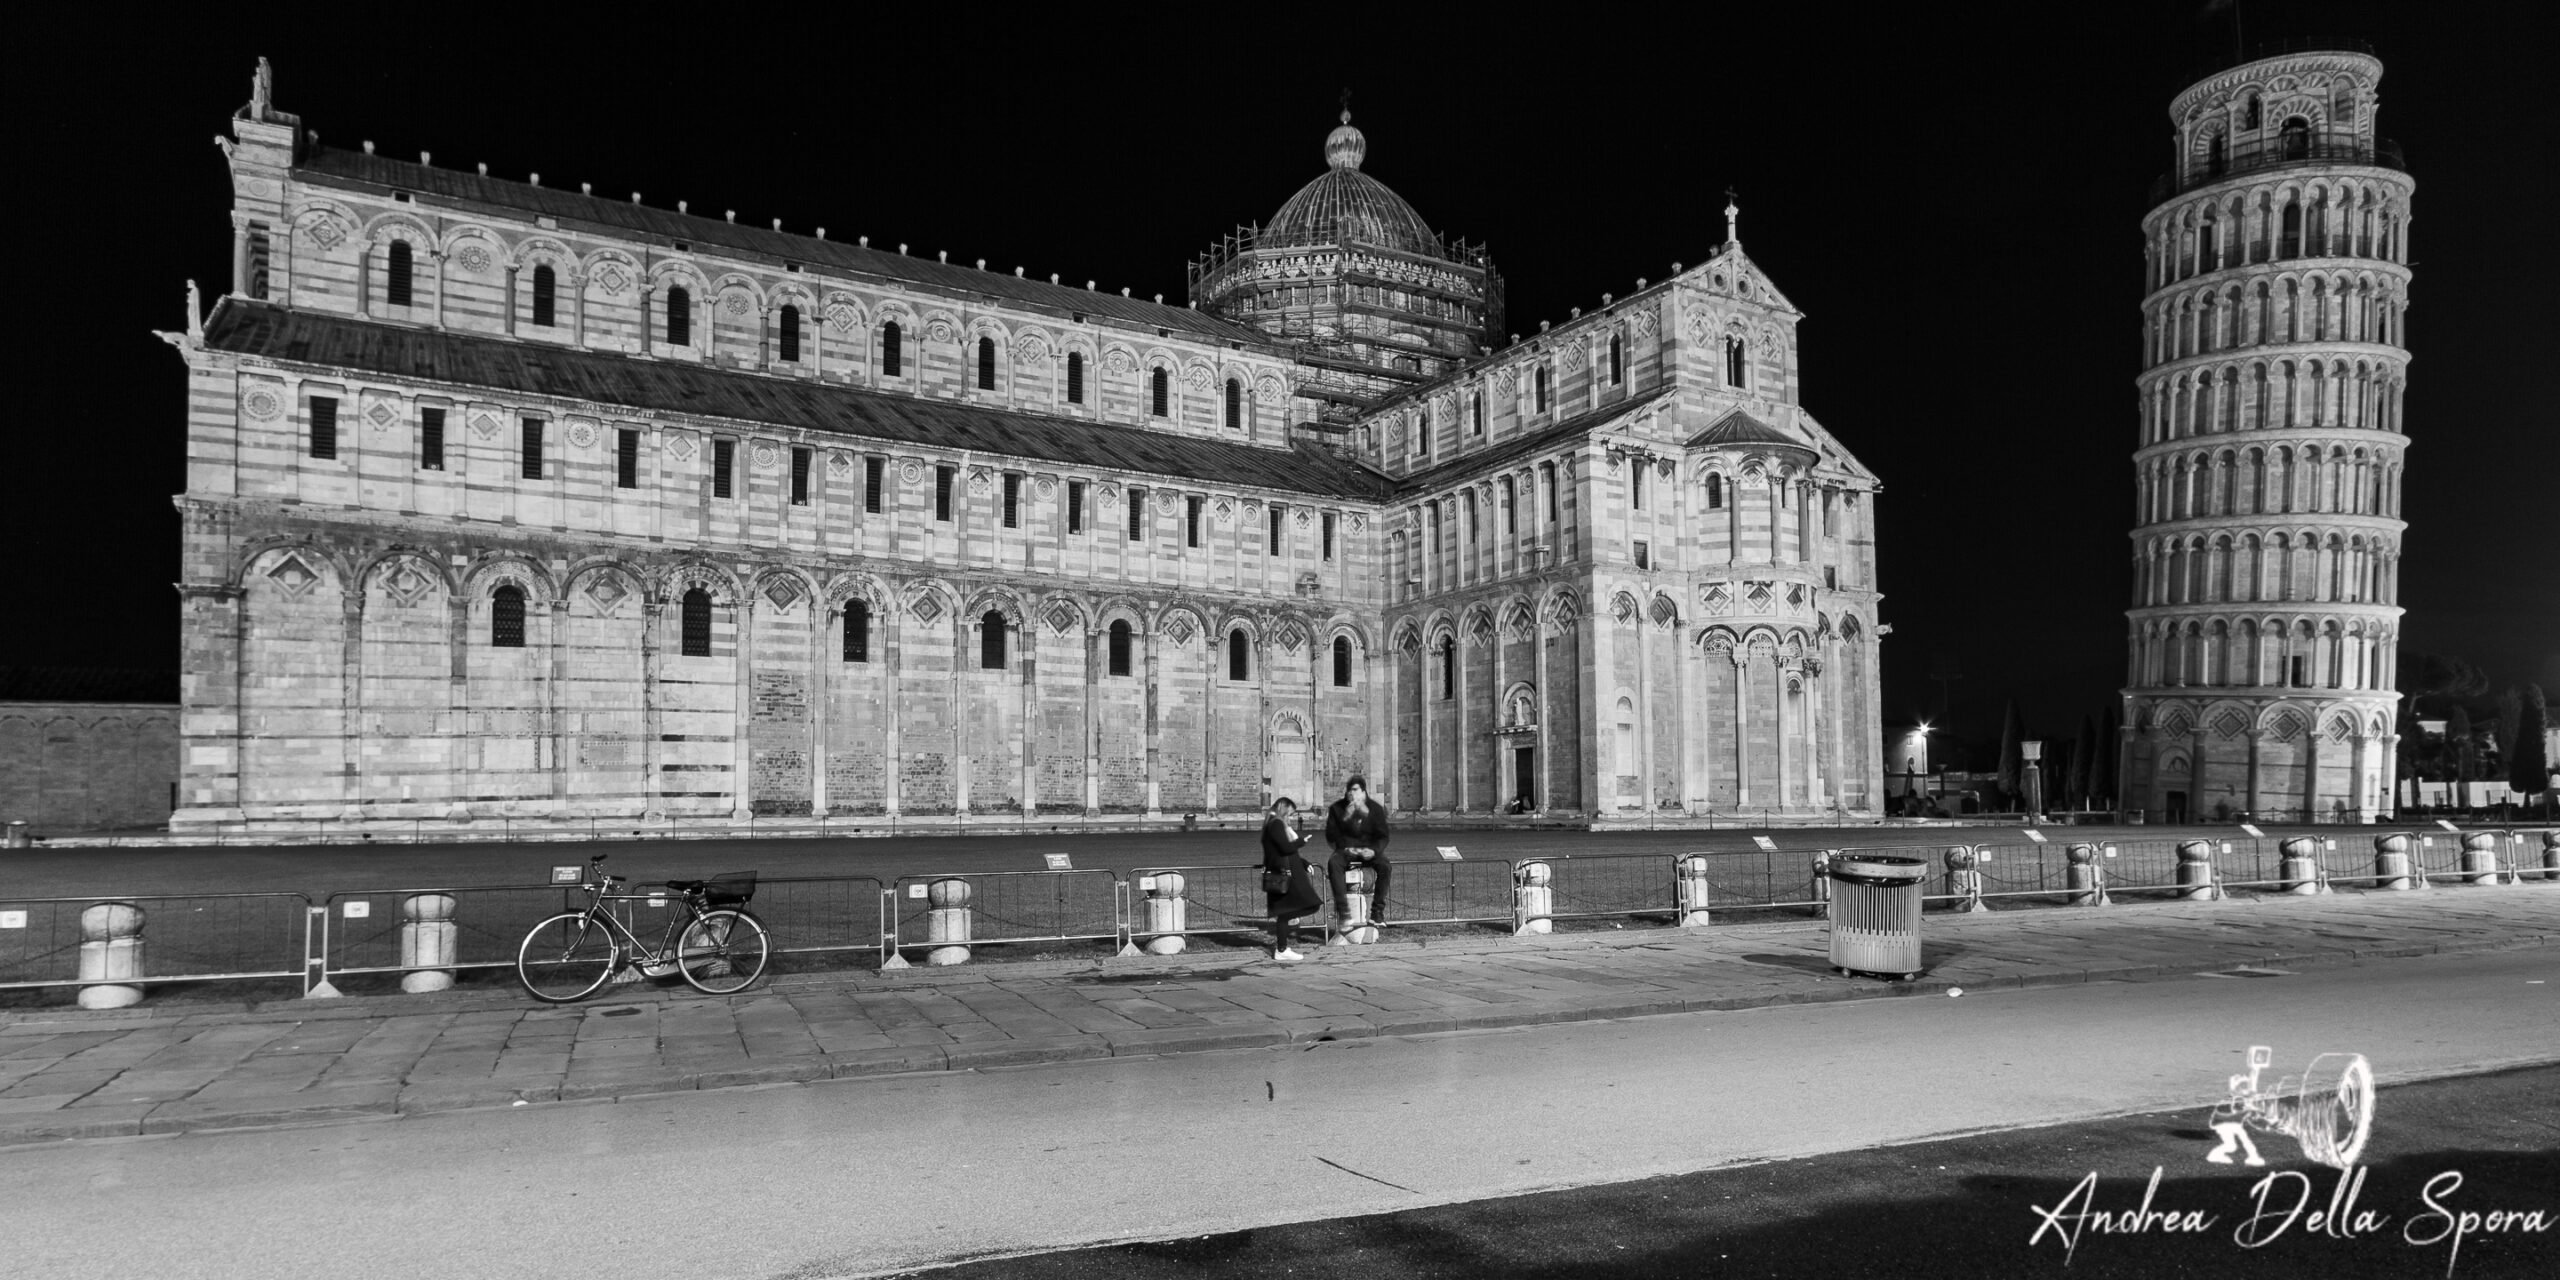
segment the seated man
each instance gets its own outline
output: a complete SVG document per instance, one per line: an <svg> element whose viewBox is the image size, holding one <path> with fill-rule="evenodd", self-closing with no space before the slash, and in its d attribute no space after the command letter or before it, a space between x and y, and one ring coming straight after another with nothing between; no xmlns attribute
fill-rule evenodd
<svg viewBox="0 0 2560 1280"><path fill-rule="evenodd" d="M1346 872L1352 865L1365 865L1373 871L1374 881L1369 918L1372 924L1387 924L1385 906L1392 866L1384 852L1389 838L1386 809L1368 797L1364 778L1356 775L1348 780L1343 797L1330 807L1325 826L1326 837L1334 851L1326 866L1336 904L1347 900Z"/></svg>

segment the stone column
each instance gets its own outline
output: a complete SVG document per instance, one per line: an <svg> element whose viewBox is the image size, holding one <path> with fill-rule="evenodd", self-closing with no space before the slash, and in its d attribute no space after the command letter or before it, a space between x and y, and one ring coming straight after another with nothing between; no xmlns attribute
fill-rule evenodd
<svg viewBox="0 0 2560 1280"><path fill-rule="evenodd" d="M2244 799L2244 810L2254 818L2259 808L2261 789L2261 764L2262 732L2254 726L2246 731L2247 751L2247 789Z"/></svg>
<svg viewBox="0 0 2560 1280"><path fill-rule="evenodd" d="M1379 646L1363 655L1368 669L1367 693L1369 698L1374 754L1371 767L1372 790L1398 787L1398 754L1401 746L1397 718L1401 694L1401 668L1385 639L1387 622L1381 615ZM1392 810L1396 798L1391 795L1386 805Z"/></svg>
<svg viewBox="0 0 2560 1280"><path fill-rule="evenodd" d="M1145 695L1145 793L1146 812L1149 817L1161 817L1161 746L1160 742L1161 714L1159 695L1159 664L1156 626L1151 622L1140 634L1144 644Z"/></svg>
<svg viewBox="0 0 2560 1280"><path fill-rule="evenodd" d="M893 586L880 611L883 732L882 738L884 815L894 823L901 811L900 791L902 756L900 745L902 692L900 672L904 610L899 607Z"/></svg>
<svg viewBox="0 0 2560 1280"><path fill-rule="evenodd" d="M1416 812L1429 811L1435 797L1433 776L1435 757L1430 704L1441 686L1432 669L1434 656L1427 637L1421 650L1417 683L1420 711L1417 720L1421 764ZM1455 667L1454 634L1450 640L1452 651L1448 661Z"/></svg>
<svg viewBox="0 0 2560 1280"><path fill-rule="evenodd" d="M345 809L341 817L361 816L357 806L362 798L357 741L363 729L359 719L362 700L361 640L364 624L362 581L351 578L342 590L342 622L340 658L338 758L339 798Z"/></svg>
<svg viewBox="0 0 2560 1280"><path fill-rule="evenodd" d="M1604 584L1595 580L1591 585L1592 596L1578 619L1578 679L1580 699L1582 797L1584 805L1595 819L1615 809L1614 776L1603 753L1610 734L1614 704L1613 685L1606 682L1614 623Z"/></svg>
<svg viewBox="0 0 2560 1280"><path fill-rule="evenodd" d="M732 740L733 794L733 819L743 821L752 817L752 686L755 619L755 592L750 584L743 587L735 605L736 634L733 664L734 690L734 723Z"/></svg>
<svg viewBox="0 0 2560 1280"><path fill-rule="evenodd" d="M581 349L585 348L584 314L585 272L581 269L573 269L568 275L571 296L572 344Z"/></svg>
<svg viewBox="0 0 2560 1280"><path fill-rule="evenodd" d="M1749 645L1746 641L1735 646L1730 655L1735 669L1734 733L1733 738L1736 769L1736 809L1747 807L1750 802L1748 763L1748 706Z"/></svg>
<svg viewBox="0 0 2560 1280"><path fill-rule="evenodd" d="M565 595L550 601L549 640L551 674L542 692L544 698L542 740L549 756L548 767L553 816L562 816L568 806L568 764L564 756L569 736L565 728L568 713L561 705L570 678L569 661L570 602Z"/></svg>
<svg viewBox="0 0 2560 1280"><path fill-rule="evenodd" d="M810 669L811 709L811 816L825 818L830 810L828 771L832 654L840 654L841 607L822 609L818 595L810 598L812 613Z"/></svg>
<svg viewBox="0 0 2560 1280"><path fill-rule="evenodd" d="M641 816L645 822L662 819L663 715L660 698L660 629L664 611L660 601L645 599L640 602L641 621L642 745L643 762Z"/></svg>
<svg viewBox="0 0 2560 1280"><path fill-rule="evenodd" d="M1516 789L1515 770L1505 767L1509 762L1505 759L1515 740L1500 735L1504 728L1504 702L1510 687L1507 659L1507 622L1497 614L1492 638L1493 670L1490 724L1494 735L1491 739L1490 761L1492 802L1488 808L1497 815L1508 811ZM1492 557L1499 572L1501 544L1498 538L1492 543Z"/></svg>
<svg viewBox="0 0 2560 1280"><path fill-rule="evenodd" d="M1105 675L1107 656L1097 651L1107 644L1107 629L1096 630L1095 620L1088 619L1083 641L1086 675L1083 703L1082 748L1084 759L1084 813L1089 819L1099 814L1099 761L1100 747L1098 713L1095 692Z"/></svg>
<svg viewBox="0 0 2560 1280"><path fill-rule="evenodd" d="M969 641L980 638L981 623L970 617L963 605L954 613L949 642L951 651L950 672L946 694L949 722L952 726L955 785L953 816L962 820L970 816L972 774L966 713L965 664L977 660ZM964 477L954 476L955 489L964 483ZM955 507L961 499L955 492Z"/></svg>
<svg viewBox="0 0 2560 1280"><path fill-rule="evenodd" d="M1789 719L1788 669L1782 660L1773 660L1773 730L1778 756L1777 807L1783 809L1792 804L1796 793L1796 753L1793 749Z"/></svg>
<svg viewBox="0 0 2560 1280"><path fill-rule="evenodd" d="M1549 705L1552 698L1547 638L1548 621L1543 617L1544 605L1533 605L1532 630L1533 655L1535 666L1535 688L1533 693L1534 757L1533 762L1537 793L1530 798L1530 807L1536 812L1548 807L1553 785L1549 722Z"/></svg>
<svg viewBox="0 0 2560 1280"><path fill-rule="evenodd" d="M2303 782L2303 822L2316 821L2320 758L2321 734L2315 713L2313 726L2306 738L2305 759L2305 770Z"/></svg>
<svg viewBox="0 0 2560 1280"><path fill-rule="evenodd" d="M1026 822L1036 816L1038 805L1036 736L1039 726L1039 689L1037 677L1038 619L1027 610L1021 629L1021 725L1017 735L1020 777L1019 805Z"/></svg>
<svg viewBox="0 0 2560 1280"><path fill-rule="evenodd" d="M1653 731L1654 718L1651 699L1648 633L1653 629L1644 601L1639 601L1634 627L1636 640L1635 714L1637 734L1637 765L1640 783L1639 791L1648 820L1657 812Z"/></svg>
<svg viewBox="0 0 2560 1280"><path fill-rule="evenodd" d="M2369 821L2373 815L2367 779L2370 738L2360 731L2352 740L2349 792L2350 810L2358 822Z"/></svg>
<svg viewBox="0 0 2560 1280"><path fill-rule="evenodd" d="M2399 801L2398 782L2396 775L2396 748L2400 737L2395 733L2386 733L2381 739L2381 757L2379 765L2379 781L2384 797L2377 816L2384 818L2396 816Z"/></svg>
<svg viewBox="0 0 2560 1280"><path fill-rule="evenodd" d="M512 338L517 332L516 284L519 268L511 263L504 268L503 315L503 332Z"/></svg>
<svg viewBox="0 0 2560 1280"><path fill-rule="evenodd" d="M370 318L370 291L371 259L378 246L370 240L359 242L354 295L354 313L359 319ZM513 332L511 324L508 332Z"/></svg>
<svg viewBox="0 0 2560 1280"><path fill-rule="evenodd" d="M1468 809L1471 796L1470 778L1472 737L1469 732L1468 704L1471 692L1468 687L1466 649L1472 645L1472 638L1464 634L1465 622L1461 614L1459 630L1452 635L1452 676L1453 740L1451 747L1454 769L1454 793L1451 812L1462 812Z"/></svg>

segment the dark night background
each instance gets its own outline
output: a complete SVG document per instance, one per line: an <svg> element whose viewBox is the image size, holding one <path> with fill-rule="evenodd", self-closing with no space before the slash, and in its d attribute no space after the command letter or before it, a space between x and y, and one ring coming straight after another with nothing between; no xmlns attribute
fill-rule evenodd
<svg viewBox="0 0 2560 1280"><path fill-rule="evenodd" d="M183 366L149 331L181 328L184 281L228 286L227 182L211 139L246 98L256 56L274 59L278 103L331 143L522 177L809 228L1181 299L1186 261L1236 224L1266 217L1323 167L1319 149L1346 84L1374 174L1442 230L1487 243L1507 279L1513 332L1706 257L1721 239L1723 188L1738 187L1747 248L1801 308L1805 405L1885 480L1881 536L1887 720L1939 713L1941 663L1956 732L1985 741L2014 697L2033 732L2067 738L2122 682L2145 194L2169 156L2168 98L2232 58L2231 11L2155 1L2025 7L1795 5L1669 10L1103 6L1037 29L995 6L924 6L913 26L866 6L827 21L805 6L430 11L189 7L198 17L22 20L7 56L8 114L25 142L8 201L22 284L7 346L20 394L5 535L25 570L0 663L175 668ZM2560 545L2552 512L2560 446L2548 387L2560 350L2550 228L2560 189L2549 86L2560 50L2530 5L2243 3L2244 39L2337 35L2368 42L2385 62L2379 132L2400 142L2417 181L2403 647L2467 657L2499 688L2533 679L2560 698Z"/></svg>

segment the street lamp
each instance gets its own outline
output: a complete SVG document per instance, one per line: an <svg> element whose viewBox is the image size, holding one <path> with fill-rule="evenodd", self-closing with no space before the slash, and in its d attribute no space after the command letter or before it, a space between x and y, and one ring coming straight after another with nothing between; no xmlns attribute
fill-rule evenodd
<svg viewBox="0 0 2560 1280"><path fill-rule="evenodd" d="M2023 782L2026 798L2027 815L2030 822L2037 822L2042 820L2042 784L2039 765L2042 747L2041 740L2030 740L2021 741L2021 755L2024 767Z"/></svg>

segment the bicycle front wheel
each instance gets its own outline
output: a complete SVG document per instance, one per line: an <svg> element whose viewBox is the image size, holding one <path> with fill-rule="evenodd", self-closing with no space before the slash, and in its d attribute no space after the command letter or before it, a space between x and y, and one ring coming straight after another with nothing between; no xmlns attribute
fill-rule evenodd
<svg viewBox="0 0 2560 1280"><path fill-rule="evenodd" d="M679 943L679 971L689 984L709 994L728 994L742 990L761 977L770 955L767 934L755 918L742 912L724 909L704 913L687 927Z"/></svg>
<svg viewBox="0 0 2560 1280"><path fill-rule="evenodd" d="M534 926L520 946L517 970L520 981L528 993L543 1002L560 1003L581 999L606 984L616 966L620 953L608 927L580 911L554 916Z"/></svg>

